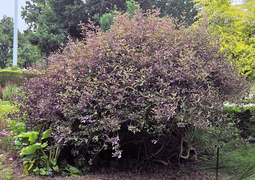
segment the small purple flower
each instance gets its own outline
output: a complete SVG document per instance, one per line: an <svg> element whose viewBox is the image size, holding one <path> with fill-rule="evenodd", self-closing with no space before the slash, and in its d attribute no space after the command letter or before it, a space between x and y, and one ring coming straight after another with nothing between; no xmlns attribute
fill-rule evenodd
<svg viewBox="0 0 255 180"><path fill-rule="evenodd" d="M0 132L2 135L6 135L7 133L7 131L3 130Z"/></svg>

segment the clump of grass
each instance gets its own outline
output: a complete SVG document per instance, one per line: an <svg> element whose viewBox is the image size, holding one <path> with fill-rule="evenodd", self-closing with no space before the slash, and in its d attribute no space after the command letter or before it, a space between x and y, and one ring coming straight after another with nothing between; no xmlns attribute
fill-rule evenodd
<svg viewBox="0 0 255 180"><path fill-rule="evenodd" d="M5 88L3 92L3 101L8 101L8 98L14 94L16 94L18 90L18 88L16 84L9 82L7 82L5 86Z"/></svg>
<svg viewBox="0 0 255 180"><path fill-rule="evenodd" d="M235 180L254 180L255 178L255 144L250 144L251 148L246 147L241 141L237 141L233 140L223 145L225 146L221 149L220 148L219 163L219 167L218 171L221 173L226 174L232 179ZM206 165L203 169L214 171L216 171L216 161L214 158L214 161L207 161Z"/></svg>
<svg viewBox="0 0 255 180"><path fill-rule="evenodd" d="M213 155L215 152L214 146L217 142L217 139L213 138L212 139L213 134L211 131L211 133L196 126L193 126L193 125L189 127L185 135L186 140L195 148L197 152L209 155L209 154Z"/></svg>
<svg viewBox="0 0 255 180"><path fill-rule="evenodd" d="M255 175L255 145L251 143L251 148L249 148L245 146L239 141L232 141L228 143L227 143L222 151L221 156L222 156L220 172L228 174L234 179L240 180L247 179L251 179L250 180L254 179Z"/></svg>

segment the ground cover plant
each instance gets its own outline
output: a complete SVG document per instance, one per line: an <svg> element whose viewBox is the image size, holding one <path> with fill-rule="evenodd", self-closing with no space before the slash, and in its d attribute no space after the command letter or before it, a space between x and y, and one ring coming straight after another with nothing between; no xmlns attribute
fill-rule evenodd
<svg viewBox="0 0 255 180"><path fill-rule="evenodd" d="M14 139L13 141L13 137L21 132L22 132L26 131L25 124L21 122L19 124L17 121L11 120L7 118L7 113L12 111L16 111L17 110L14 106L10 106L9 102L7 101L2 101L1 99L0 104L0 178L3 179L12 179L13 175L12 166L13 162L12 162L17 156L16 149L13 145Z"/></svg>
<svg viewBox="0 0 255 180"><path fill-rule="evenodd" d="M7 116L13 120L25 122L31 133L36 126L41 125L41 133L51 129L49 137L53 145L52 152L61 151L57 163L66 162L70 165L81 169L84 173L89 165L102 163L103 158L106 162L112 157L117 158L116 163L137 168L143 168L151 159L167 165L171 162L180 163L180 159L196 158L184 150L184 143L189 144L184 138L186 129L194 125L206 129L210 128L216 131L231 130L228 123L228 117L222 113L224 101L238 102L240 97L249 89L249 84L228 61L224 55L219 51L220 45L217 36L212 36L205 20L204 25L186 28L185 24L177 24L174 18L169 17L159 18L159 11L149 11L144 15L139 9L131 18L128 13L122 14L116 11L114 21L109 31L105 32L94 26L92 22L88 25L81 24L86 40L79 42L70 41L61 53L54 53L49 57L45 66L38 67L37 71L30 70L31 73L37 73L37 77L26 81L10 102L20 110ZM32 166L31 171L36 171L36 166ZM131 160L125 164L124 158ZM46 150L48 155L50 150Z"/></svg>

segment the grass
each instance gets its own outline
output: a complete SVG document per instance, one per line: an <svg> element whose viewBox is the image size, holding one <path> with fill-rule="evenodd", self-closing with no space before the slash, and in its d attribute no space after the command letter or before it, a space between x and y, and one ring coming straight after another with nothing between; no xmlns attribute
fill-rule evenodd
<svg viewBox="0 0 255 180"><path fill-rule="evenodd" d="M8 101L8 98L12 96L12 95L17 93L18 89L17 85L9 82L7 82L5 86L5 88L2 93L3 99L1 100L6 101Z"/></svg>
<svg viewBox="0 0 255 180"><path fill-rule="evenodd" d="M250 144L251 148L249 148L245 146L239 141L229 141L231 142L225 144L221 150L220 148L219 165L219 172L225 174L229 175L233 180L254 180L255 178L255 144ZM208 170L215 171L216 167L216 162L215 160L213 161L208 161L207 164L204 169Z"/></svg>

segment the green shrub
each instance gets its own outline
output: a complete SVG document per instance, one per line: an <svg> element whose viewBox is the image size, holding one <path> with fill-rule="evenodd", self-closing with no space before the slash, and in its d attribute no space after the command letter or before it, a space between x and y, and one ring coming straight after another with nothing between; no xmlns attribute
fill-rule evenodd
<svg viewBox="0 0 255 180"><path fill-rule="evenodd" d="M6 82L8 82L8 81L16 84L19 85L21 84L21 81L19 77L19 71L15 70L0 70L0 83L1 87L5 87Z"/></svg>
<svg viewBox="0 0 255 180"><path fill-rule="evenodd" d="M71 154L76 162L87 162L91 164L100 151L107 150L115 157L137 158L135 165L136 167L149 159L162 159L167 162L173 157L178 158L180 153L180 143L183 139L185 127L192 124L205 128L217 128L226 129L222 123L225 118L222 114L223 102L229 100L236 102L244 91L249 88L248 83L244 79L219 51L220 48L218 38L212 36L205 23L205 26L195 26L185 30L185 26L176 24L171 17L159 18L159 11L143 13L139 10L130 18L128 13L123 14L115 12L116 16L109 32L104 32L94 27L92 23L86 27L82 25L83 32L86 37L86 42L74 42L70 41L62 53L52 54L48 59L48 69L40 69L40 75L26 82L12 101L18 107L19 111L9 116L13 119L22 119L31 127L44 123L42 132L51 126L54 142L58 146L62 147L64 152Z"/></svg>
<svg viewBox="0 0 255 180"><path fill-rule="evenodd" d="M34 77L34 74L26 74L27 70L0 70L0 85L1 87L5 87L6 82L8 82L8 81L12 83L17 84L17 86L20 86L26 78L30 78Z"/></svg>

